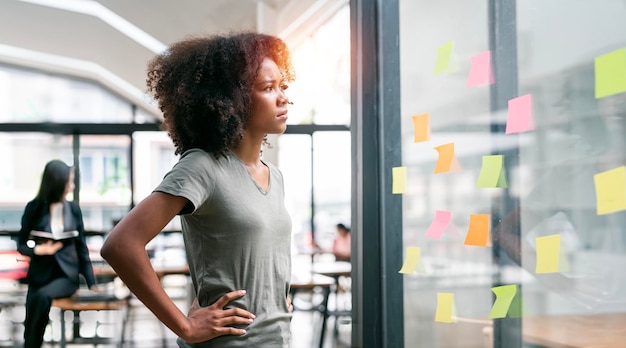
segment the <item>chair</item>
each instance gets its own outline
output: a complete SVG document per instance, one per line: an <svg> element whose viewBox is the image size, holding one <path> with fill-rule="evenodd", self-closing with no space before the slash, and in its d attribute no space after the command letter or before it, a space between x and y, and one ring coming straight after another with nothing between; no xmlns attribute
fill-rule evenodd
<svg viewBox="0 0 626 348"><path fill-rule="evenodd" d="M82 324L80 314L87 311L118 311L122 318L118 346L123 347L125 332L125 328L129 312L128 304L130 299L126 298L120 299L111 294L101 294L97 293L83 294L80 291L71 297L55 299L52 303L52 307L57 307L60 311L59 317L61 334L60 343L61 348L66 347L67 343L93 344L94 346L101 344L110 343L115 340L116 335L109 337L100 336L98 332L98 327L105 324L119 324L120 320L114 320L110 322L101 322L97 317L94 336L90 337L82 337L80 330ZM73 311L73 330L72 340L67 340L65 313L67 311Z"/></svg>

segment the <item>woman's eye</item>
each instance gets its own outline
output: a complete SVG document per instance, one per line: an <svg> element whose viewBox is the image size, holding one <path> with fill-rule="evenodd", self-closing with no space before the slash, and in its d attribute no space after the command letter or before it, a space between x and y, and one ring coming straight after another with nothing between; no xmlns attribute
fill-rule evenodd
<svg viewBox="0 0 626 348"><path fill-rule="evenodd" d="M289 87L288 85L284 84L280 86L280 89L283 91L287 90Z"/></svg>
<svg viewBox="0 0 626 348"><path fill-rule="evenodd" d="M272 86L268 86L264 88L264 92L265 91L269 92L273 90L273 87Z"/></svg>

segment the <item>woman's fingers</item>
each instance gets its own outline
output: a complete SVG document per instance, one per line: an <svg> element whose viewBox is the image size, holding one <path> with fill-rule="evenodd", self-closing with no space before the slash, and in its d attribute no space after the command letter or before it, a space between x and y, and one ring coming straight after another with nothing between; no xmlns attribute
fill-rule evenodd
<svg viewBox="0 0 626 348"><path fill-rule="evenodd" d="M242 297L246 294L246 290L236 290L238 291L234 291L227 293L218 299L212 306L215 307L222 309L229 303L234 300Z"/></svg>

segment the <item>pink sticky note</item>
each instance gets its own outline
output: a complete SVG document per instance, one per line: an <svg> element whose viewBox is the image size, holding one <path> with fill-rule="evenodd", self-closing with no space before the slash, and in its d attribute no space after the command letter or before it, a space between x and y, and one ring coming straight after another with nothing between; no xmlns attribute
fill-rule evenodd
<svg viewBox="0 0 626 348"><path fill-rule="evenodd" d="M448 225L451 219L451 212L447 211L437 210L433 221L426 231L425 237L437 239L440 238L444 231Z"/></svg>
<svg viewBox="0 0 626 348"><path fill-rule="evenodd" d="M493 71L490 51L487 51L472 57L471 62L470 70L467 81L467 87L477 86L488 85L495 83Z"/></svg>
<svg viewBox="0 0 626 348"><path fill-rule="evenodd" d="M508 101L508 115L505 133L506 134L518 133L533 130L535 126L532 114L532 94L528 94L512 99Z"/></svg>

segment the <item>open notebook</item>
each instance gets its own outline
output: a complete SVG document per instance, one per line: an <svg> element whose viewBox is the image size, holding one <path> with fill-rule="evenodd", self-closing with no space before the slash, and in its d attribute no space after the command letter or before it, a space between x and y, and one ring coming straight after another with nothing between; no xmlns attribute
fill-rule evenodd
<svg viewBox="0 0 626 348"><path fill-rule="evenodd" d="M75 230L73 231L67 231L54 233L50 232L34 230L30 232L30 235L33 239L54 240L56 241L63 240L70 238L74 238L79 236L79 232Z"/></svg>

